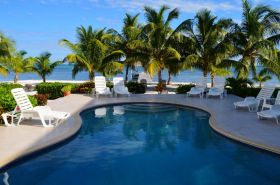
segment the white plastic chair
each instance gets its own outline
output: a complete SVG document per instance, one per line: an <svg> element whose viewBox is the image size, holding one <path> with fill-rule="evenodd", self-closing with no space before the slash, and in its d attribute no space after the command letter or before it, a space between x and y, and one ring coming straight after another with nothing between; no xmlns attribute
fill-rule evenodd
<svg viewBox="0 0 280 185"><path fill-rule="evenodd" d="M235 109L240 108L248 108L250 112L255 111L257 111L259 108L259 104L260 106L261 101L266 102L266 99L270 99L275 89L275 87L273 86L266 86L262 88L256 98L252 97L251 96L248 102L248 98L250 97L245 98L243 101L235 102L234 105Z"/></svg>
<svg viewBox="0 0 280 185"><path fill-rule="evenodd" d="M54 125L56 125L61 121L67 119L70 115L70 113L50 110L52 109L51 108L47 106L39 106L33 107L33 106L30 101L23 88L16 88L11 90L13 96L17 104L17 105L13 113L14 115L18 112L20 113L17 125L24 119L27 118L39 118L41 121L44 127L49 127L53 126L53 122L51 121L54 121ZM49 120L49 124L46 123L45 120Z"/></svg>
<svg viewBox="0 0 280 185"><path fill-rule="evenodd" d="M225 85L225 78L219 78L215 80L214 87L211 87L208 92L206 96L208 98L210 96L220 97L220 99L222 99L225 93L224 87Z"/></svg>
<svg viewBox="0 0 280 185"><path fill-rule="evenodd" d="M94 88L96 96L99 97L99 95L108 95L112 96L112 92L111 92L109 87L106 86L106 80L104 76L98 76L94 78L95 86L95 90Z"/></svg>
<svg viewBox="0 0 280 185"><path fill-rule="evenodd" d="M273 105L272 104L271 109L262 111L261 112L257 112L258 119L264 119L262 118L271 119L275 119L277 124L279 124L279 122L278 118L280 115L280 105Z"/></svg>
<svg viewBox="0 0 280 185"><path fill-rule="evenodd" d="M268 102L266 101L263 102L262 110L266 109L264 108L270 109L271 109L271 108L273 104L266 103ZM274 104L275 105L280 105L280 91L278 91Z"/></svg>
<svg viewBox="0 0 280 185"><path fill-rule="evenodd" d="M114 87L113 90L115 95L117 96L118 94L121 95L125 95L129 96L130 94L127 87L124 84L124 79L121 77L114 77L113 80Z"/></svg>
<svg viewBox="0 0 280 185"><path fill-rule="evenodd" d="M204 77L198 81L198 84L197 82L194 88L193 86L189 92L187 92L187 96L199 96L201 99L203 96L203 92L204 94L206 87L207 89L207 77Z"/></svg>

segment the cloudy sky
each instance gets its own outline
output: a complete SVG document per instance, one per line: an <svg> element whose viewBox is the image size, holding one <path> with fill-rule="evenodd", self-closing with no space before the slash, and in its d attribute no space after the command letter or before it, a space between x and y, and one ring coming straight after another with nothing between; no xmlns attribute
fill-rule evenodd
<svg viewBox="0 0 280 185"><path fill-rule="evenodd" d="M16 41L18 50L24 49L31 55L35 56L45 51L52 52L54 60L63 58L69 51L58 45L58 41L63 38L75 41L76 32L75 34L76 27L81 25L86 26L91 25L96 29L105 27L120 30L122 24L122 20L126 12L132 14L141 13L140 22L144 22L143 9L145 5L157 8L161 5L165 4L173 8L178 7L180 11L180 16L178 20L173 23L173 27L177 26L182 21L193 17L195 12L203 8L211 9L216 16L225 18L229 17L239 23L241 19L241 0L129 0L43 0L0 0L0 31L9 37ZM270 5L274 8L280 10L280 0L252 0L252 4L266 4Z"/></svg>

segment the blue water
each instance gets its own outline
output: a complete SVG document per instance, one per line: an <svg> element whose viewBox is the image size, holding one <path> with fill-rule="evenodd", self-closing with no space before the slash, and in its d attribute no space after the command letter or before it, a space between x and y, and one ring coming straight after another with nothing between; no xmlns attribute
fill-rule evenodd
<svg viewBox="0 0 280 185"><path fill-rule="evenodd" d="M57 67L52 74L47 77L47 80L73 80L72 76L72 71L73 65L64 64ZM195 70L186 70L181 72L177 75L172 77L172 81L175 82L197 82L202 76L202 72L198 70L194 69ZM37 74L33 73L23 73L25 74L20 74L19 80L39 80L41 79ZM78 73L75 79L74 80L88 80L88 73L85 71L81 71L83 72ZM0 75L0 81L8 81L13 80L15 74L11 73L9 75L5 77ZM266 84L278 84L279 86L279 80L274 75L271 81L266 82ZM162 75L163 79L167 80L168 79L168 75L167 71L163 71ZM143 72L144 70L140 67L138 67L137 70L139 72ZM123 76L124 78L125 72L126 71L123 71L123 73L116 75L119 76ZM157 81L157 77L156 74L153 78L153 81ZM262 69L263 68L259 67L257 69L258 71ZM131 71L129 71L129 77L131 77ZM96 75L101 75L100 73L96 73ZM210 78L209 81L210 83Z"/></svg>
<svg viewBox="0 0 280 185"><path fill-rule="evenodd" d="M41 155L24 163L6 170L9 176L8 181L10 185L134 185L215 185L219 184L234 185L261 185L280 184L280 157L269 153L263 152L227 139L217 134L210 129L208 123L209 115L202 111L194 109L167 105L153 104L132 104L121 106L110 106L96 110L92 109L82 113L83 126L78 136L69 143L57 149Z"/></svg>

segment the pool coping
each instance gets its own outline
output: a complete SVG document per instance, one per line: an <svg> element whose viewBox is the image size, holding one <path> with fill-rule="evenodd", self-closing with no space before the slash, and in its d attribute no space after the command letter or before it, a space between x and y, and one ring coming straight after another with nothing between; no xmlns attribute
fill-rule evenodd
<svg viewBox="0 0 280 185"><path fill-rule="evenodd" d="M35 153L51 148L64 142L78 133L82 125L82 120L80 115L87 110L96 108L104 106L117 105L123 104L144 103L152 103L165 104L186 107L198 109L206 112L210 114L209 121L210 128L216 132L234 141L248 145L253 147L259 149L277 154L280 154L280 148L276 148L252 141L244 137L238 136L227 131L219 127L215 118L215 112L209 107L191 103L186 101L187 102L177 103L172 102L157 100L127 100L117 99L116 102L108 102L104 103L100 102L95 105L89 104L81 108L67 120L59 125L58 126L62 127L67 124L75 125L75 127L71 127L69 131L62 134L58 137L55 137L42 144L37 145L30 148L24 151L17 151L11 156L5 156L4 160L1 156L0 163L0 171L8 167L14 163L27 157ZM94 101L94 99L91 100Z"/></svg>

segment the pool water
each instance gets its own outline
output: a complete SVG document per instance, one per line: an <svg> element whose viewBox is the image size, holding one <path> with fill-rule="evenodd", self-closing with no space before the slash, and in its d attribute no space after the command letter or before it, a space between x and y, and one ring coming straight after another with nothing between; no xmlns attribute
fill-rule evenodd
<svg viewBox="0 0 280 185"><path fill-rule="evenodd" d="M5 172L1 174L1 183L13 185L137 185L208 185L225 184L229 185L258 184L262 185L275 184L280 184L280 157L238 143L225 138L211 130L209 126L209 114L200 110L169 105L159 104L129 104L123 105L102 107L85 111L81 114L83 125L78 135L70 142L62 146L12 167Z"/></svg>

